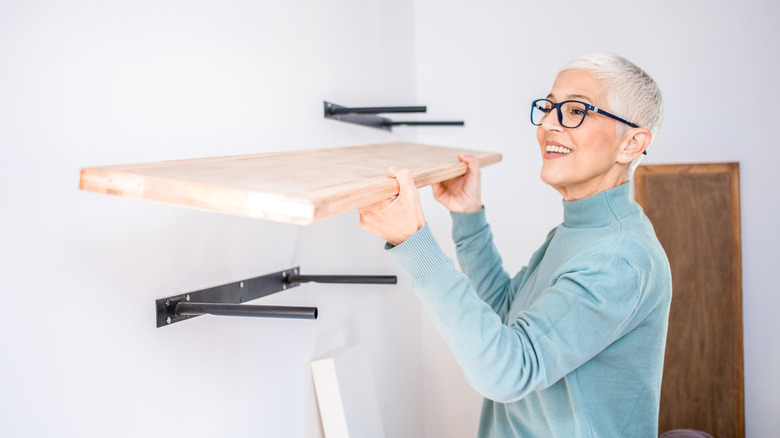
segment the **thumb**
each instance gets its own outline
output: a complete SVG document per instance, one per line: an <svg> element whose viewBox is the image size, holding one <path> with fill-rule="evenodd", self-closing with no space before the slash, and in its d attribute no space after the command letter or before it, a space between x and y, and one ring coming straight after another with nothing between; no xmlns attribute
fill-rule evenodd
<svg viewBox="0 0 780 438"><path fill-rule="evenodd" d="M402 193L412 191L416 191L417 189L414 179L411 173L408 169L401 169L391 168L390 176L395 178L399 184L399 192Z"/></svg>
<svg viewBox="0 0 780 438"><path fill-rule="evenodd" d="M475 156L473 155L461 154L458 159L467 165L469 173L479 169L479 162Z"/></svg>

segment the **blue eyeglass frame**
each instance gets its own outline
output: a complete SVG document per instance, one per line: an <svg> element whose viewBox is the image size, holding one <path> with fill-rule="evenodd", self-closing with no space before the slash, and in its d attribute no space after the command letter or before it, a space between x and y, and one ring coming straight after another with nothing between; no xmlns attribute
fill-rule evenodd
<svg viewBox="0 0 780 438"><path fill-rule="evenodd" d="M633 123L585 102L574 100L568 100L557 103L555 103L548 99L535 99L531 104L532 107L530 116L532 124L535 126L541 126L541 123L537 124L533 122L533 112L536 107L538 102L549 102L552 106L549 111L557 110L558 120L560 125L565 127L568 129L574 129L580 126L584 121L588 111L594 111L598 113L614 119L618 121L626 124L634 128L640 128L637 124ZM561 105L572 102L581 104L585 106L585 112L579 124L573 127L567 127L563 125ZM642 154L647 155L646 150Z"/></svg>

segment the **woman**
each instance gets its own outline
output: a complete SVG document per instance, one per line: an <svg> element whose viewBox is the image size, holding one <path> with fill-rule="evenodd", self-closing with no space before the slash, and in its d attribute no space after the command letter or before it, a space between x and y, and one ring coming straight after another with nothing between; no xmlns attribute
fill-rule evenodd
<svg viewBox="0 0 780 438"><path fill-rule="evenodd" d="M532 123L536 124L542 162L541 180L558 190L564 201L564 222L553 230L525 267L512 277L503 270L480 199L480 174L476 160L468 155L459 158L469 166L466 175L433 186L434 197L453 213L453 233L462 274L439 248L426 224L417 191L408 171L391 169L390 176L399 180L399 197L361 209L361 226L387 240L389 251L413 279L414 288L456 358L469 383L485 397L479 428L479 437L656 437L664 349L671 292L669 264L649 221L630 196L629 178L657 131L662 115L661 93L653 80L636 65L617 55L597 54L578 57L564 66L546 99L532 103Z"/></svg>

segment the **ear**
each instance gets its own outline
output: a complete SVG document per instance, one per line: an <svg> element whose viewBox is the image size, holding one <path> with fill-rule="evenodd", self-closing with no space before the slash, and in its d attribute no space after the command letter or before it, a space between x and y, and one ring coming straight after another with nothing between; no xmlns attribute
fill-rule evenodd
<svg viewBox="0 0 780 438"><path fill-rule="evenodd" d="M642 128L632 128L624 134L624 139L618 152L617 161L623 163L630 163L645 151L652 141L652 134L648 129Z"/></svg>

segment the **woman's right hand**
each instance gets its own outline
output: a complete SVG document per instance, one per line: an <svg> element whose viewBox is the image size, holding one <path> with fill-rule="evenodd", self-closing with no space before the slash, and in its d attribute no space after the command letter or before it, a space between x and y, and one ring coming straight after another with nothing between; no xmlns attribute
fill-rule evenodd
<svg viewBox="0 0 780 438"><path fill-rule="evenodd" d="M464 175L445 181L433 184L432 187L434 198L452 212L459 213L470 213L478 211L482 209L480 190L480 171L478 161L475 157L471 155L459 154L458 159L468 165L467 171Z"/></svg>

